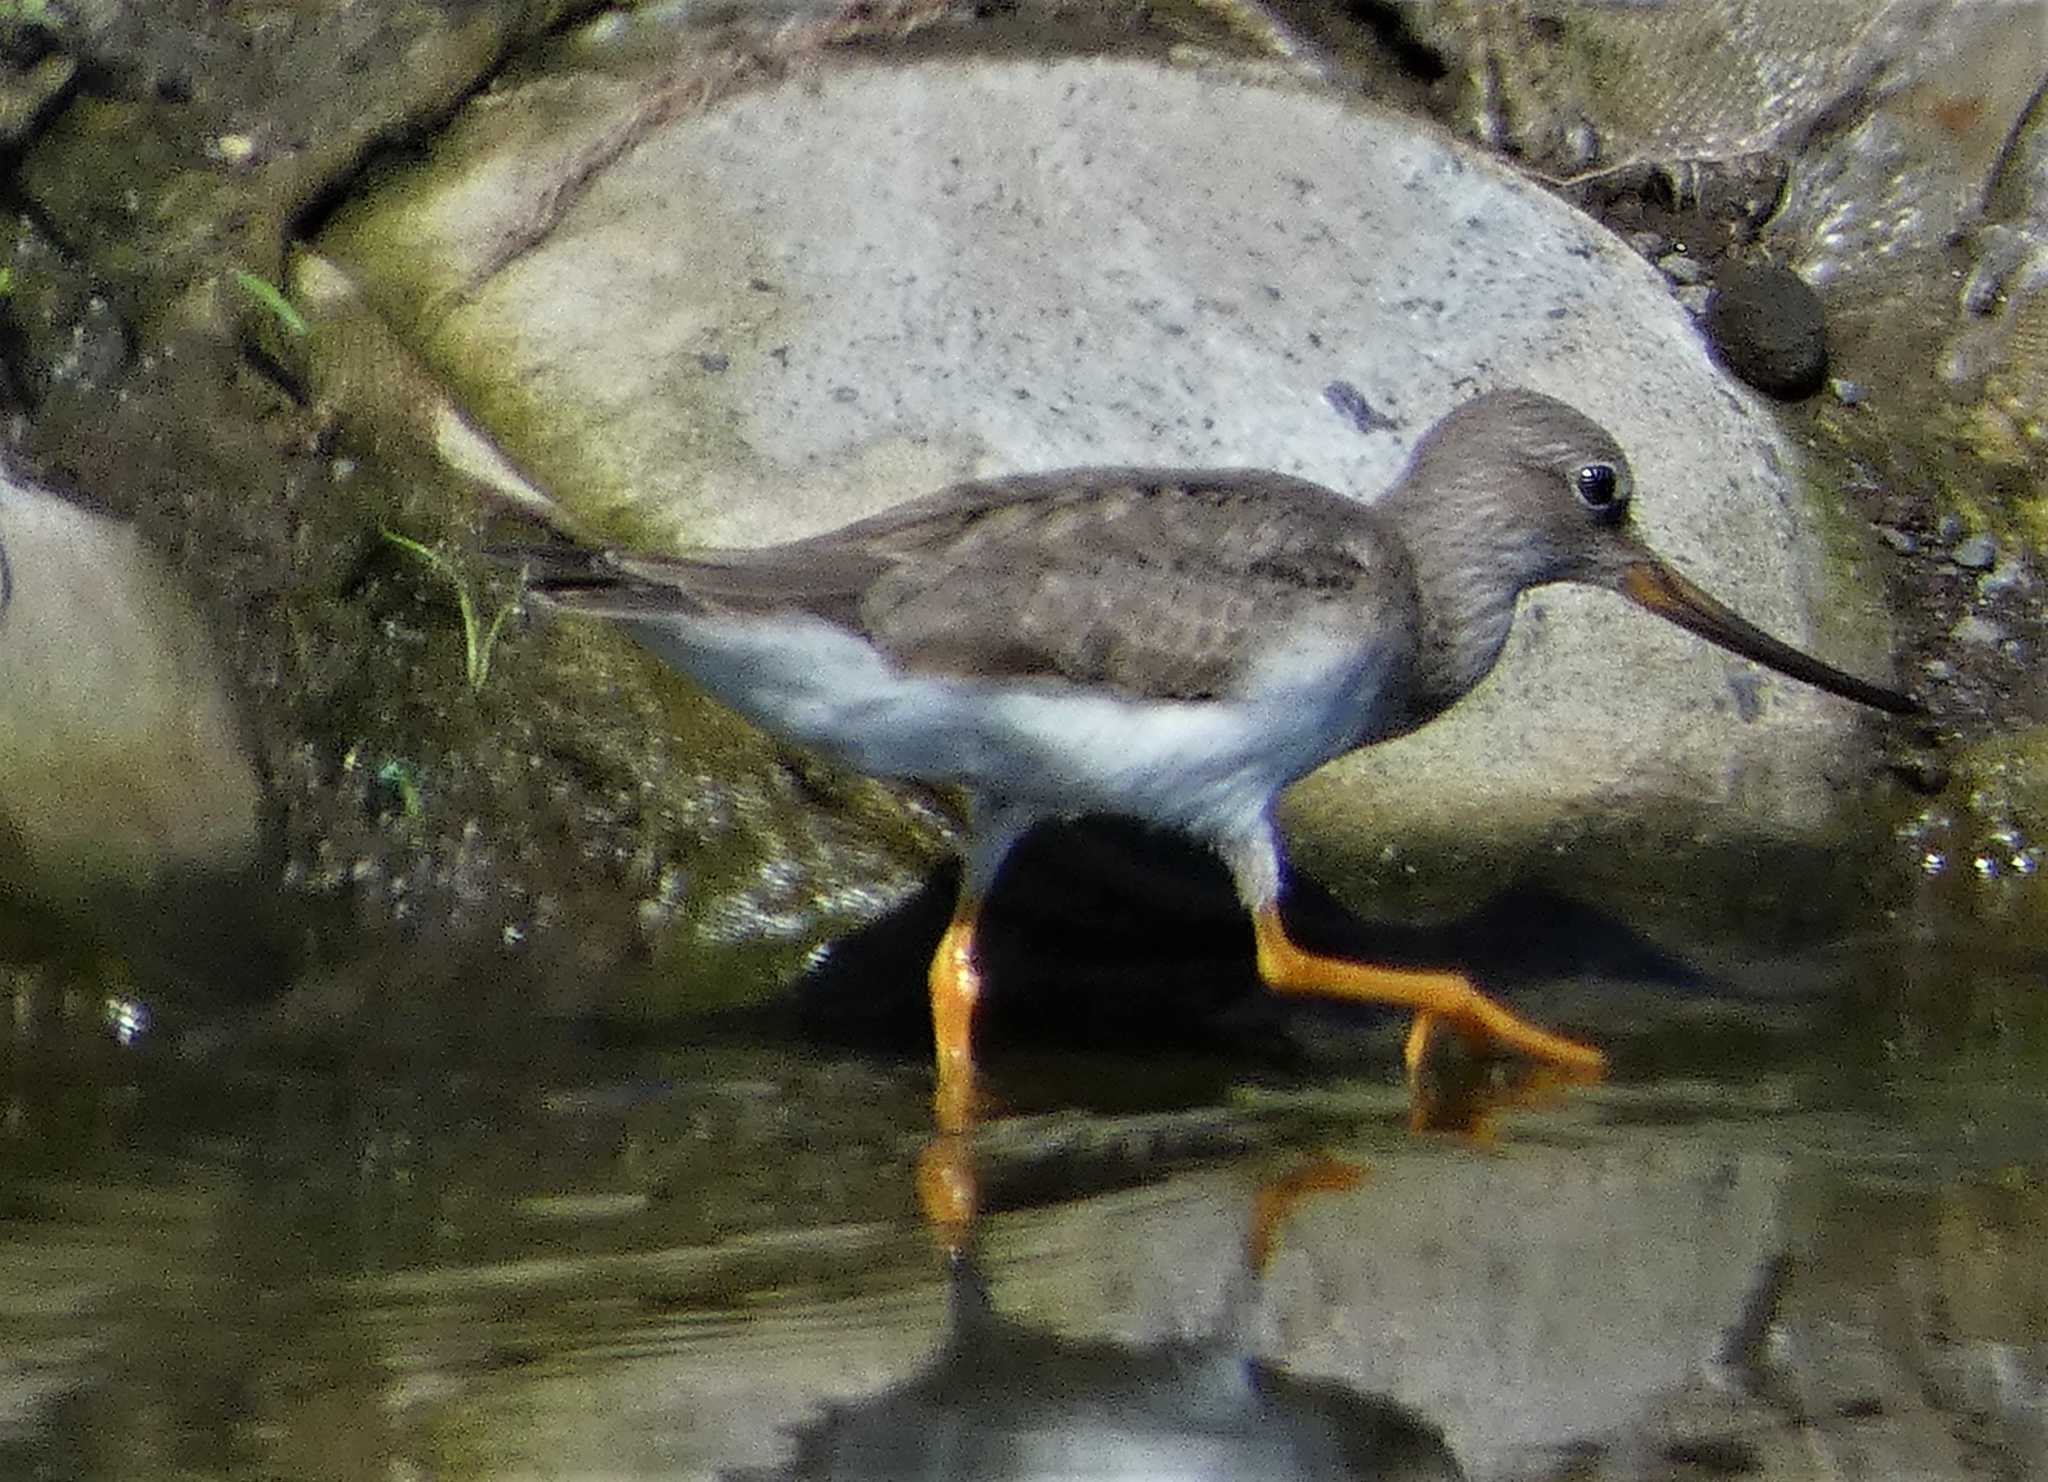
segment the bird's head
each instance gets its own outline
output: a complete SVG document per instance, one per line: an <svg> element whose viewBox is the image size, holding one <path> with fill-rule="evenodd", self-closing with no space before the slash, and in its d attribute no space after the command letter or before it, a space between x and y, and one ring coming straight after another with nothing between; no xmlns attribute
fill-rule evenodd
<svg viewBox="0 0 2048 1482"><path fill-rule="evenodd" d="M1466 402L1435 425L1413 453L1404 492L1442 501L1441 510L1415 512L1439 530L1468 570L1461 579L1521 589L1563 580L1603 587L1735 654L1843 697L1895 714L1917 713L1921 707L1911 697L1845 673L1766 634L1686 579L1639 537L1631 517L1635 475L1613 435L1570 405L1543 394L1517 389L1489 393Z"/></svg>

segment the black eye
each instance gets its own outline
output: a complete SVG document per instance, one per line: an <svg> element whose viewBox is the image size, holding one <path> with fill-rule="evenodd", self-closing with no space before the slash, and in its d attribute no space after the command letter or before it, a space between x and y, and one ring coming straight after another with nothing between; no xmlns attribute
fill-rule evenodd
<svg viewBox="0 0 2048 1482"><path fill-rule="evenodd" d="M1573 488L1586 507L1597 516L1610 519L1619 515L1627 502L1619 470L1611 463L1597 462L1580 466L1572 476Z"/></svg>

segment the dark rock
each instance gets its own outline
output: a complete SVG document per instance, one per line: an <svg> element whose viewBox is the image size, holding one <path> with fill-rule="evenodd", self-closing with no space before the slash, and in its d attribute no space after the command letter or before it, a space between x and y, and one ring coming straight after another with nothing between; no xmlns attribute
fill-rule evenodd
<svg viewBox="0 0 2048 1482"><path fill-rule="evenodd" d="M1820 389L1826 380L1827 352L1824 316L1818 295L1792 271L1775 265L1760 264L1724 269L1702 322L1716 355L1739 378L1764 393L1783 400L1800 400Z"/></svg>

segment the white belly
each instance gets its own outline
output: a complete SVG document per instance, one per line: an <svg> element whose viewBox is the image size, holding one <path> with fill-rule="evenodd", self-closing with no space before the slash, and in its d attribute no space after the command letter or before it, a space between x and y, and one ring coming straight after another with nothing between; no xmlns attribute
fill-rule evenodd
<svg viewBox="0 0 2048 1482"><path fill-rule="evenodd" d="M1279 789L1367 737L1391 668L1385 654L1333 642L1299 641L1267 665L1244 696L1214 701L1148 701L1090 691L1058 681L1002 682L907 673L858 638L815 619L760 621L668 618L629 624L641 642L731 706L782 738L838 756L865 774L951 783L1046 814L1118 813L1212 837L1253 824Z"/></svg>

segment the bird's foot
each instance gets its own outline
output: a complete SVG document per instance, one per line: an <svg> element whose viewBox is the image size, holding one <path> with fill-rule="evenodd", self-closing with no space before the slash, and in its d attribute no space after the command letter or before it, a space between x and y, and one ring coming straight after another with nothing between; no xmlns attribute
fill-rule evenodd
<svg viewBox="0 0 2048 1482"><path fill-rule="evenodd" d="M1403 1061L1412 1082L1426 1060L1437 1030L1450 1029L1475 1055L1514 1053L1533 1061L1558 1085L1597 1083L1606 1076L1607 1058L1600 1049L1531 1025L1474 989L1467 1004L1445 1011L1425 1009L1415 1015L1404 1046Z"/></svg>
<svg viewBox="0 0 2048 1482"><path fill-rule="evenodd" d="M1385 966L1322 955L1300 948L1287 935L1276 906L1254 911L1255 948L1261 977L1275 992L1408 1007L1416 1012L1404 1054L1411 1077L1425 1057L1437 1027L1447 1028L1479 1052L1509 1052L1546 1065L1578 1081L1599 1080L1605 1073L1606 1057L1597 1049L1530 1024L1484 994L1463 973Z"/></svg>
<svg viewBox="0 0 2048 1482"><path fill-rule="evenodd" d="M1404 1052L1411 1098L1410 1127L1415 1132L1448 1133L1481 1143L1493 1142L1502 1113L1555 1106L1571 1088L1599 1081L1604 1073L1605 1058L1589 1047L1574 1046L1586 1053L1568 1062L1503 1055L1504 1044L1485 1034L1474 1035L1452 1025L1461 1048L1430 1054L1437 1026L1434 1014L1418 1014Z"/></svg>

